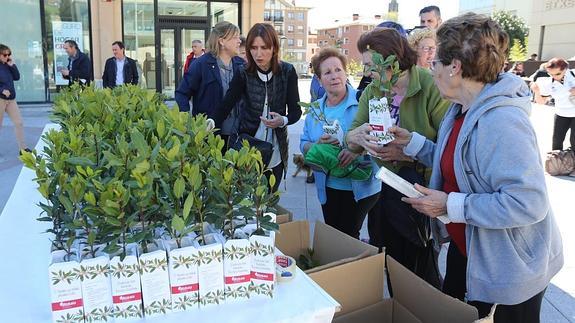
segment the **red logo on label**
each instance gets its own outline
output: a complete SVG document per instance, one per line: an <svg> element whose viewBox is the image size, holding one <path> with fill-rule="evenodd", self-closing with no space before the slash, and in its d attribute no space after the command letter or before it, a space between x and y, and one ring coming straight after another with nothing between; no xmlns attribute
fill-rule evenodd
<svg viewBox="0 0 575 323"><path fill-rule="evenodd" d="M52 303L52 311L58 311L81 307L83 306L83 301L82 299L78 299L76 300L64 301L60 302Z"/></svg>
<svg viewBox="0 0 575 323"><path fill-rule="evenodd" d="M178 294L196 291L200 290L199 289L199 283L195 283L195 284L184 285L180 286L173 286L171 289L171 293L174 294Z"/></svg>
<svg viewBox="0 0 575 323"><path fill-rule="evenodd" d="M251 274L251 278L254 279L270 281L274 281L274 277L273 273L265 273L253 272L252 270Z"/></svg>
<svg viewBox="0 0 575 323"><path fill-rule="evenodd" d="M245 275L237 276L226 276L225 279L225 283L228 284L234 284L248 282L250 281L251 275L249 274Z"/></svg>
<svg viewBox="0 0 575 323"><path fill-rule="evenodd" d="M371 126L372 130L377 131L384 131L385 129L383 125L376 125L370 124L370 128Z"/></svg>
<svg viewBox="0 0 575 323"><path fill-rule="evenodd" d="M115 304L119 304L134 301L141 300L142 298L141 292L135 292L137 293L127 294L123 295L113 296L113 303Z"/></svg>

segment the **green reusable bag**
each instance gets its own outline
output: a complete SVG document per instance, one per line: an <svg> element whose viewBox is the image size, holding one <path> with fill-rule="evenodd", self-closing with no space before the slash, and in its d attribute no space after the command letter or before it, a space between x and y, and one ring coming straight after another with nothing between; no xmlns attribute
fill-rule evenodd
<svg viewBox="0 0 575 323"><path fill-rule="evenodd" d="M349 178L353 180L357 180L362 181L370 179L373 171L371 161L368 156L359 156L351 163L345 167L340 167L339 164L338 156L342 148L338 146L330 144L314 144L308 151L305 156L305 163L313 169L326 173L327 175L342 178Z"/></svg>

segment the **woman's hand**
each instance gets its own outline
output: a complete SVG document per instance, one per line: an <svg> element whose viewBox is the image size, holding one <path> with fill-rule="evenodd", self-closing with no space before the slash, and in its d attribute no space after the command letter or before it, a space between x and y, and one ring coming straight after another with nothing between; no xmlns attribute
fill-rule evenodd
<svg viewBox="0 0 575 323"><path fill-rule="evenodd" d="M404 155L402 148L402 146L390 144L391 145L381 145L377 143L379 139L376 137L371 135L370 132L372 129L367 123L349 132L347 136L347 143L360 146L367 151L370 155L381 159L385 161L412 161L412 159ZM406 129L398 128L405 131L408 133Z"/></svg>
<svg viewBox="0 0 575 323"><path fill-rule="evenodd" d="M8 89L4 89L2 92L3 95L7 97L9 97L11 93Z"/></svg>
<svg viewBox="0 0 575 323"><path fill-rule="evenodd" d="M267 128L275 129L274 128L285 126L284 125L284 121L283 117L279 114L275 112L270 112L269 114L271 118L272 119L267 119L261 116L260 117L261 120Z"/></svg>
<svg viewBox="0 0 575 323"><path fill-rule="evenodd" d="M342 149L339 154L338 157L339 163L339 167L346 167L356 159L358 155L346 149Z"/></svg>
<svg viewBox="0 0 575 323"><path fill-rule="evenodd" d="M324 134L318 139L317 143L320 144L327 144L338 145L340 144L337 138L334 137L328 134Z"/></svg>
<svg viewBox="0 0 575 323"><path fill-rule="evenodd" d="M442 191L435 190L427 188L418 184L415 184L415 188L420 192L424 194L424 197L414 198L402 197L401 200L411 205L415 209L419 212L424 214L432 218L447 214L447 205L448 194Z"/></svg>
<svg viewBox="0 0 575 323"><path fill-rule="evenodd" d="M396 126L394 126L389 129L389 132L393 134L395 138L391 143L391 144L396 145L406 146L410 141L412 137L412 133L408 131L409 130Z"/></svg>

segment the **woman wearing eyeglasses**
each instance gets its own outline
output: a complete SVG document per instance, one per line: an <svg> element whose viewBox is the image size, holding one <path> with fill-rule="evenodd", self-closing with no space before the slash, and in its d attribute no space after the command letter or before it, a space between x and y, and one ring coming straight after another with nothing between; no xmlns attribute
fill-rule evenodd
<svg viewBox="0 0 575 323"><path fill-rule="evenodd" d="M376 28L361 36L357 45L363 61L367 68L373 65L372 50L380 54L385 58L391 55L395 55L399 64L400 75L396 83L392 88L391 116L395 125L422 133L428 139L435 140L440 123L450 103L442 99L429 72L417 66L417 53L409 45L406 39L395 29L385 28ZM371 244L380 247L386 247L386 253L431 284L439 288L440 280L433 251L433 241L430 237L429 220L423 215L414 214L413 209L400 200L401 195L387 185L383 185L379 203L368 213L368 228ZM430 169L420 163L404 156L400 150L387 146L381 146L371 142L369 119L369 99L384 96L377 84L371 83L366 88L360 98L358 110L350 131L346 138L349 150L358 153L367 151L376 158L377 165L386 167L412 182L425 183L430 174ZM374 72L370 72L373 79L381 78ZM387 70L387 78L391 78L391 71Z"/></svg>
<svg viewBox="0 0 575 323"><path fill-rule="evenodd" d="M553 58L546 64L545 68L547 72L552 78L552 82L545 86L541 86L534 81L531 86L536 102L542 104L546 103L549 97L542 97L542 93L547 94L554 99L556 112L553 131L552 146L552 150L562 150L567 130L570 130L570 141L571 149L575 149L575 71L569 69L568 62L561 58Z"/></svg>
<svg viewBox="0 0 575 323"><path fill-rule="evenodd" d="M436 42L435 31L429 28L423 28L421 29L416 29L411 32L408 37L408 41L412 49L414 49L417 53L417 66L424 68L429 69L431 62L435 55L436 47Z"/></svg>
<svg viewBox="0 0 575 323"><path fill-rule="evenodd" d="M486 16L469 13L447 20L437 29L438 49L432 67L433 78L443 97L453 102L443 120L435 143L415 132L399 128L391 128L396 137L392 144L402 147L404 153L432 167L432 174L428 188L416 185L416 189L424 195L419 198L402 198L418 211L432 218L444 215L451 221L446 228L452 238L448 252L443 292L465 301L477 308L480 318L489 314L495 303L494 322L539 322L542 300L550 280L563 266L563 257L561 236L550 206L536 134L529 118L530 105L530 92L524 81L512 73L501 73L508 51L508 35L495 21Z"/></svg>
<svg viewBox="0 0 575 323"><path fill-rule="evenodd" d="M0 44L0 128L2 125L3 118L5 111L9 116L13 122L17 142L20 150L31 151L26 146L24 141L23 124L18 105L16 101L16 94L14 82L20 79L20 73L12 58L12 54L10 49L7 45Z"/></svg>

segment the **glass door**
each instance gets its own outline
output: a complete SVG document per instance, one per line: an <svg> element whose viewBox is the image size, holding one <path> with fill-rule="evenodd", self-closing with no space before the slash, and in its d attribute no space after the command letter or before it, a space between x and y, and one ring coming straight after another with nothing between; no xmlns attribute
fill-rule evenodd
<svg viewBox="0 0 575 323"><path fill-rule="evenodd" d="M161 55L159 64L160 68L159 74L161 93L165 94L169 99L173 99L176 86L176 74L177 66L179 63L179 59L176 59L176 54L180 51L177 51L177 29L161 29L160 33Z"/></svg>
<svg viewBox="0 0 575 323"><path fill-rule="evenodd" d="M165 94L168 99L173 99L175 91L179 85L184 73L183 68L188 54L192 52L192 42L199 39L204 45L205 30L192 29L188 29L180 27L160 28L160 54L161 52L160 62L156 61L161 67L156 73L160 80L160 87L161 93Z"/></svg>

